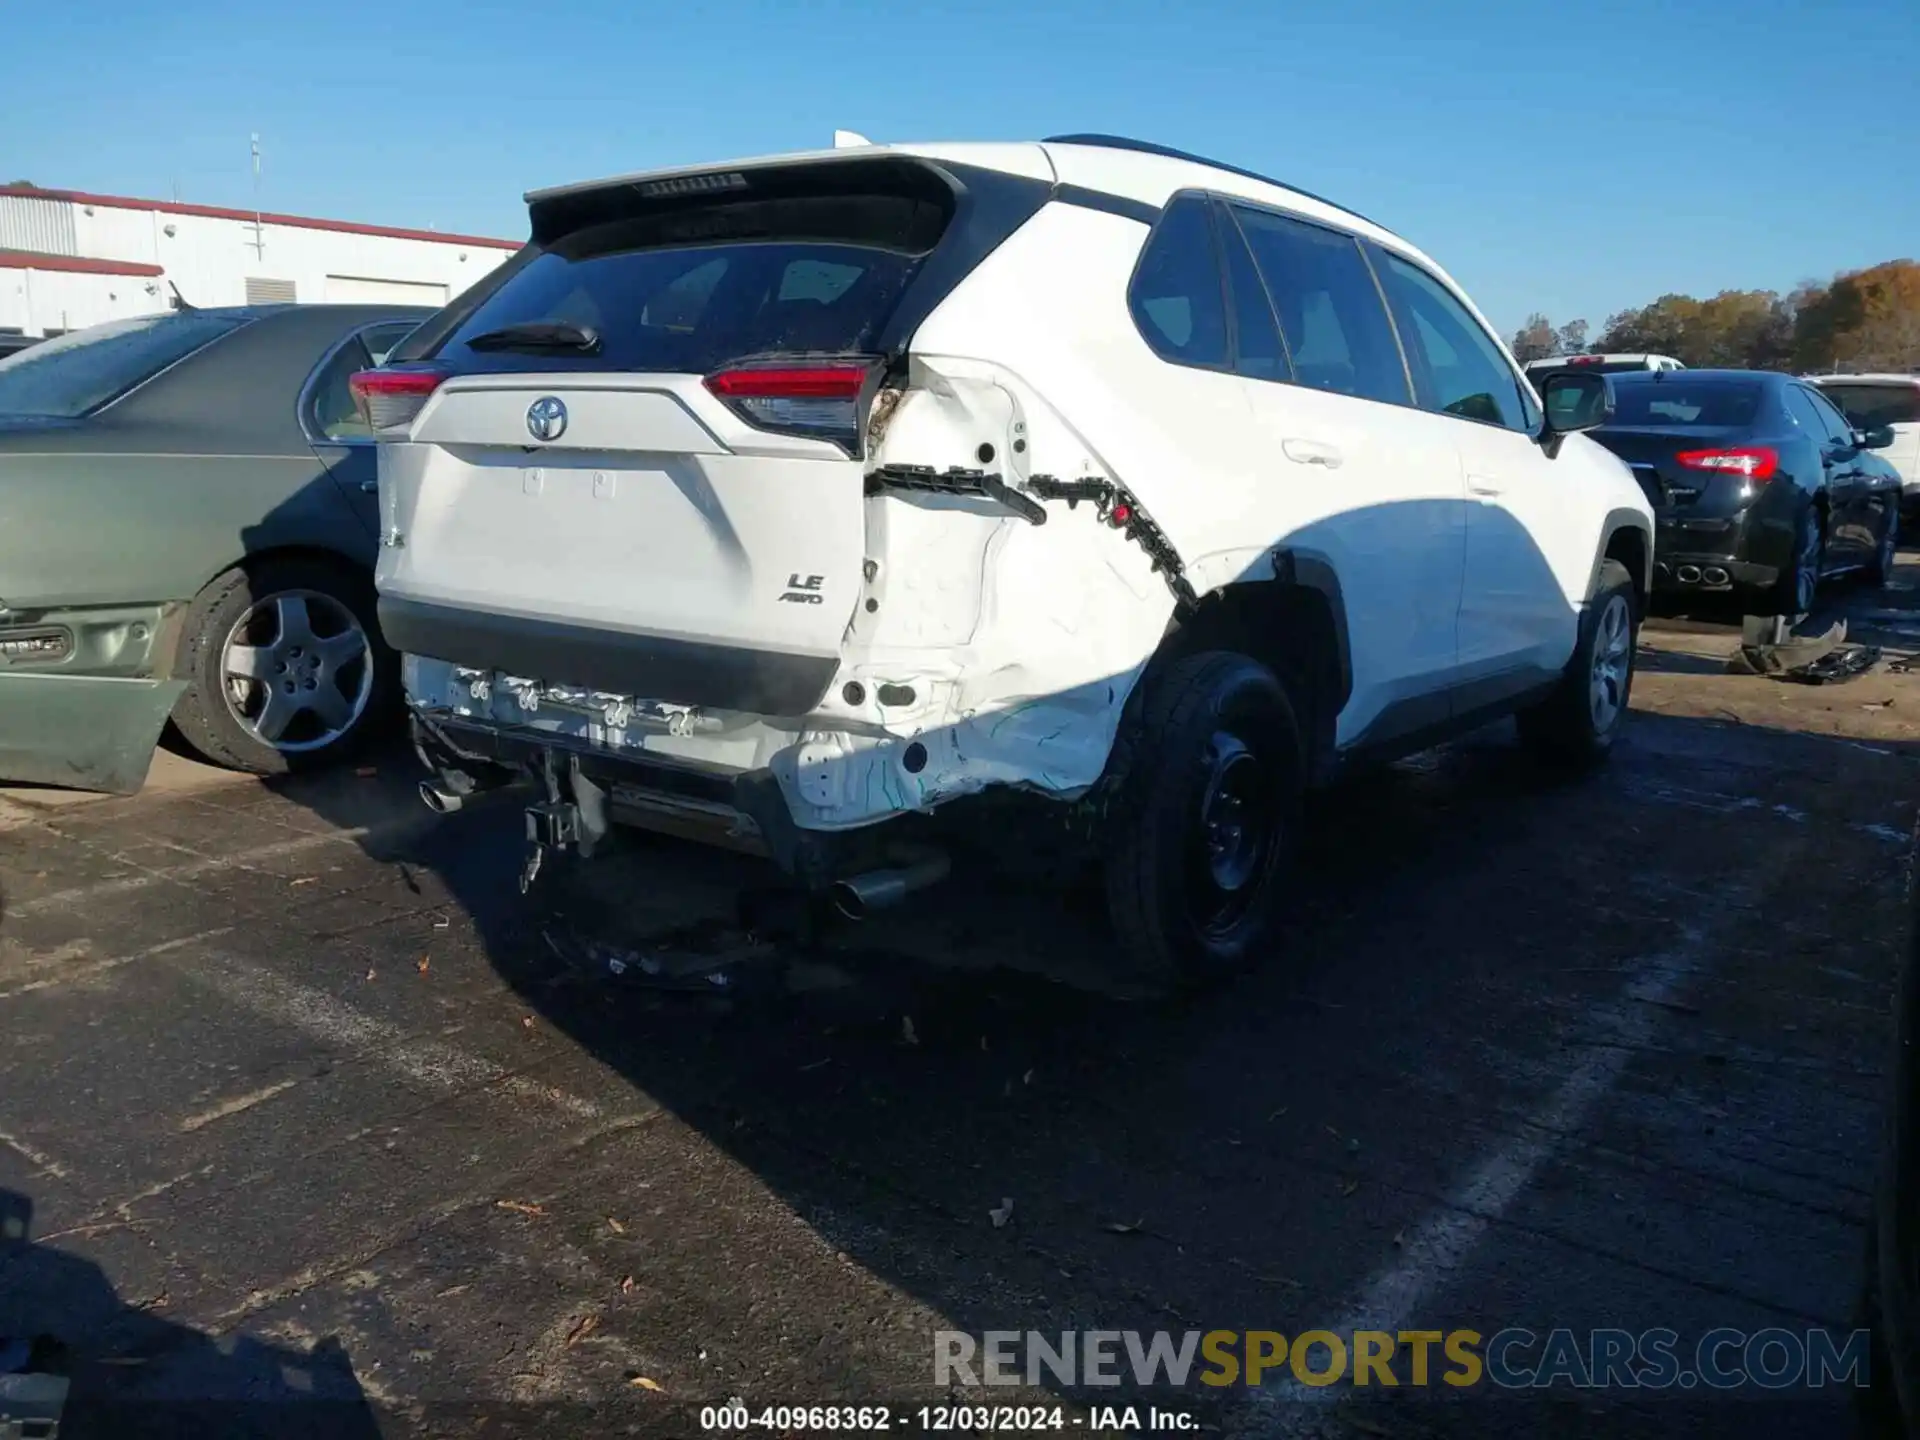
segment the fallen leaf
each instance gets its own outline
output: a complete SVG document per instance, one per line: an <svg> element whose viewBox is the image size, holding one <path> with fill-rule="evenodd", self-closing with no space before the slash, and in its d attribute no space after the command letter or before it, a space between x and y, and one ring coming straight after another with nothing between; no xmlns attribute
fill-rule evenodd
<svg viewBox="0 0 1920 1440"><path fill-rule="evenodd" d="M630 1274L622 1277L619 1283L619 1288L622 1293L630 1295L633 1291L635 1287L635 1282Z"/></svg>
<svg viewBox="0 0 1920 1440"><path fill-rule="evenodd" d="M523 1017L522 1022L523 1028L532 1029L535 1023L533 1017L529 1015Z"/></svg>
<svg viewBox="0 0 1920 1440"><path fill-rule="evenodd" d="M911 1045L919 1045L919 1040L911 1016L903 1016L902 1025L902 1038L905 1043Z"/></svg>
<svg viewBox="0 0 1920 1440"><path fill-rule="evenodd" d="M597 1314L589 1313L580 1319L568 1333L564 1343L565 1347L570 1349L597 1329L600 1322Z"/></svg>
<svg viewBox="0 0 1920 1440"><path fill-rule="evenodd" d="M315 876L307 876L294 879L290 882L291 886L296 887L317 883L319 877Z"/></svg>
<svg viewBox="0 0 1920 1440"><path fill-rule="evenodd" d="M1349 1181L1341 1187L1339 1192L1342 1197L1349 1197L1356 1193L1360 1187L1358 1181Z"/></svg>
<svg viewBox="0 0 1920 1440"><path fill-rule="evenodd" d="M375 980L377 971L371 967L366 971L365 980L370 983Z"/></svg>
<svg viewBox="0 0 1920 1440"><path fill-rule="evenodd" d="M1014 1200L1010 1197L1003 1197L1000 1206L990 1209L989 1214L994 1228L1003 1228L1010 1221L1014 1208Z"/></svg>
<svg viewBox="0 0 1920 1440"><path fill-rule="evenodd" d="M504 1199L496 1202L497 1207L507 1210L531 1216L544 1216L545 1212L544 1207L537 1204Z"/></svg>
<svg viewBox="0 0 1920 1440"><path fill-rule="evenodd" d="M417 970L420 975L424 976L428 974L430 966L430 956L423 955L417 963Z"/></svg>
<svg viewBox="0 0 1920 1440"><path fill-rule="evenodd" d="M1144 1233L1144 1219L1129 1223L1114 1221L1107 1222L1101 1227L1109 1233L1122 1234L1139 1234Z"/></svg>
<svg viewBox="0 0 1920 1440"><path fill-rule="evenodd" d="M658 1393L664 1389L659 1383L646 1376L636 1376L629 1382L631 1386Z"/></svg>
<svg viewBox="0 0 1920 1440"><path fill-rule="evenodd" d="M626 1227L619 1221L612 1217L607 1217L606 1223L613 1232L617 1235L626 1235Z"/></svg>

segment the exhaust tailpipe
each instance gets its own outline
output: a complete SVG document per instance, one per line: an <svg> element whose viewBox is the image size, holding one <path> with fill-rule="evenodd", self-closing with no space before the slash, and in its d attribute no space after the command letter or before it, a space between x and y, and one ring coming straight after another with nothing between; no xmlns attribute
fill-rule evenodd
<svg viewBox="0 0 1920 1440"><path fill-rule="evenodd" d="M946 878L950 871L950 859L944 854L935 854L903 867L870 871L835 883L830 892L836 909L849 920L860 921L875 911L896 906L908 896Z"/></svg>
<svg viewBox="0 0 1920 1440"><path fill-rule="evenodd" d="M1709 566L1702 570L1702 578L1705 583L1712 586L1723 586L1729 583L1730 577L1728 571L1718 566Z"/></svg>
<svg viewBox="0 0 1920 1440"><path fill-rule="evenodd" d="M428 809L439 815L451 814L459 810L464 802L464 797L441 789L428 780L422 780L418 788L420 796Z"/></svg>
<svg viewBox="0 0 1920 1440"><path fill-rule="evenodd" d="M1697 566L1689 565L1681 565L1676 572L1677 579L1682 583L1687 584L1698 583L1701 579L1701 571Z"/></svg>

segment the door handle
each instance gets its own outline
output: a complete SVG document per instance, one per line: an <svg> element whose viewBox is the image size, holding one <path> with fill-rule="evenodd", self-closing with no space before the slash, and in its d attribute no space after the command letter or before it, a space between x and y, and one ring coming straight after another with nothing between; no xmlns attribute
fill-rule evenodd
<svg viewBox="0 0 1920 1440"><path fill-rule="evenodd" d="M1492 499L1497 498L1504 493L1505 487L1497 478L1481 475L1468 475L1467 486L1470 493L1481 498Z"/></svg>
<svg viewBox="0 0 1920 1440"><path fill-rule="evenodd" d="M1303 439L1286 439L1283 443L1283 451L1289 459L1301 464L1318 465L1335 470L1341 466L1344 457L1338 447L1322 442Z"/></svg>
<svg viewBox="0 0 1920 1440"><path fill-rule="evenodd" d="M373 494L377 494L378 490L378 481L377 480L364 480L359 483L359 488L362 493Z"/></svg>

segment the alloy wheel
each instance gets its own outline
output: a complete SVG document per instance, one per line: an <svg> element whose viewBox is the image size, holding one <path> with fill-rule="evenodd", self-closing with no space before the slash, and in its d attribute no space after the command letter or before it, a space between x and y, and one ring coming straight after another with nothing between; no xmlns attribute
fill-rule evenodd
<svg viewBox="0 0 1920 1440"><path fill-rule="evenodd" d="M319 750L340 740L362 717L373 689L375 670L370 640L357 617L342 601L314 589L277 592L252 604L228 632L221 653L222 694L234 718L251 737L287 754Z"/></svg>
<svg viewBox="0 0 1920 1440"><path fill-rule="evenodd" d="M1590 711L1594 733L1605 735L1616 722L1625 705L1632 660L1633 629L1627 597L1616 593L1609 597L1598 619L1593 643L1589 693Z"/></svg>

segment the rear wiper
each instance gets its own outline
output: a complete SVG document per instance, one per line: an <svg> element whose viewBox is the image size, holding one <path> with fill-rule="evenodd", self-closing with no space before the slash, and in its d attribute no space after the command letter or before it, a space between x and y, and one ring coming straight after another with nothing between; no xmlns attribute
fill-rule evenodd
<svg viewBox="0 0 1920 1440"><path fill-rule="evenodd" d="M477 351L517 350L524 351L566 350L590 355L599 353L602 347L601 337L597 330L567 322L528 322L507 326L481 334L466 341L467 348Z"/></svg>

